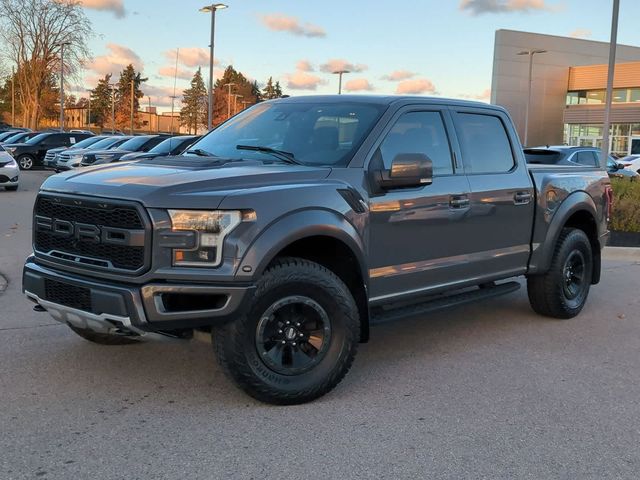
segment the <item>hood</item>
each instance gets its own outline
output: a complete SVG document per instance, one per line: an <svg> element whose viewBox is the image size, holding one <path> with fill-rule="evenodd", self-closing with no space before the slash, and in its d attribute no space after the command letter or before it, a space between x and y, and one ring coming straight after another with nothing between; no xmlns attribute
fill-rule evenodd
<svg viewBox="0 0 640 480"><path fill-rule="evenodd" d="M131 152L126 154L121 157L121 161L136 160L147 158L153 158L161 156L167 156L167 154L165 153L138 152Z"/></svg>
<svg viewBox="0 0 640 480"><path fill-rule="evenodd" d="M316 182L327 177L332 170L327 167L311 167L276 163L266 164L256 161L182 157L164 157L137 162L109 164L101 166L83 168L49 177L42 186L42 190L64 193L80 194L137 201L148 207L163 208L201 208L216 209L225 197L231 193L254 189Z"/></svg>
<svg viewBox="0 0 640 480"><path fill-rule="evenodd" d="M114 149L108 149L90 150L91 153L97 155L106 154L113 155L111 154L121 155L126 154L131 152L127 150L121 150L116 148Z"/></svg>
<svg viewBox="0 0 640 480"><path fill-rule="evenodd" d="M52 148L47 150L47 153L59 153L69 149L69 147L55 147L57 148Z"/></svg>

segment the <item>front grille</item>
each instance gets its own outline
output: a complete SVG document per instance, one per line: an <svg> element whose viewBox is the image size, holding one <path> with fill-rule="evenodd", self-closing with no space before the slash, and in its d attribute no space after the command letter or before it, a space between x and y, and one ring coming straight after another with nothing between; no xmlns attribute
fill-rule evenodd
<svg viewBox="0 0 640 480"><path fill-rule="evenodd" d="M56 259L94 268L106 269L113 268L132 272L137 271L145 265L145 245L133 245L96 242L78 240L75 236L56 233L52 229L41 228L36 224L34 236L34 244L36 252L40 252ZM58 202L51 198L42 196L37 199L35 209L35 215L62 221L94 225L99 228L110 227L127 230L133 232L145 231L145 226L140 214L136 208L132 206L105 204L93 204L87 205L87 202Z"/></svg>
<svg viewBox="0 0 640 480"><path fill-rule="evenodd" d="M0 183L5 183L9 182L10 178L4 175L0 175Z"/></svg>
<svg viewBox="0 0 640 480"><path fill-rule="evenodd" d="M56 154L55 153L47 152L45 156L45 161L51 161L55 158Z"/></svg>
<svg viewBox="0 0 640 480"><path fill-rule="evenodd" d="M75 286L59 282L51 279L45 278L45 300L72 308L90 312L92 311L91 293L89 288Z"/></svg>

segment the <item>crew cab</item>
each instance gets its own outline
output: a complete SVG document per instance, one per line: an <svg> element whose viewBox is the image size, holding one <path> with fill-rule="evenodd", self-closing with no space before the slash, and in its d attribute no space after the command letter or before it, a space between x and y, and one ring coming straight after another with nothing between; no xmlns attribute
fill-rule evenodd
<svg viewBox="0 0 640 480"><path fill-rule="evenodd" d="M610 179L600 166L528 165L510 117L503 108L474 102L418 97L340 95L289 98L263 102L244 111L199 139L183 156L91 167L47 178L34 204L34 254L25 261L22 289L38 310L47 311L83 338L100 344L132 344L155 334L189 338L194 331L210 333L218 360L228 377L251 396L276 405L311 401L334 388L352 366L358 343L368 341L371 325L512 292L520 287L517 277L525 277L531 307L542 315L565 319L577 316L585 305L590 288L601 279L600 251L606 243L612 198Z"/></svg>

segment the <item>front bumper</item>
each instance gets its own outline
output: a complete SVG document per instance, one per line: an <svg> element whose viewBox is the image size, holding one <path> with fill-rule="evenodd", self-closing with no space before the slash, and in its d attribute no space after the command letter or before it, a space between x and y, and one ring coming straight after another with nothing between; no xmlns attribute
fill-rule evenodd
<svg viewBox="0 0 640 480"><path fill-rule="evenodd" d="M18 167L0 167L0 187L13 186L18 185L19 181L19 173L20 171Z"/></svg>
<svg viewBox="0 0 640 480"><path fill-rule="evenodd" d="M255 287L251 285L221 285L154 282L139 286L101 282L45 267L36 263L34 257L28 257L23 272L23 292L32 301L42 306L58 321L104 333L126 333L140 335L149 332L185 329L222 324L231 320L244 313L249 307Z"/></svg>

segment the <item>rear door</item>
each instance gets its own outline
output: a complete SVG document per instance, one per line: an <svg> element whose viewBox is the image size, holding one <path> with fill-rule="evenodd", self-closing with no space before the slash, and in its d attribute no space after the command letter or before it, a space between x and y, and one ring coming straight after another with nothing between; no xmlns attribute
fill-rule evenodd
<svg viewBox="0 0 640 480"><path fill-rule="evenodd" d="M395 115L374 150L369 166L370 171L381 168L389 169L394 156L403 153L424 153L434 162L433 184L419 187L393 189L371 195L369 201L369 229L370 297L372 303L424 293L438 287L461 281L465 277L464 257L467 252L471 233L467 225L467 215L469 208L469 185L461 165L456 162L456 146L450 117L446 107L424 105L405 107Z"/></svg>
<svg viewBox="0 0 640 480"><path fill-rule="evenodd" d="M468 273L470 277L484 278L516 275L525 273L529 255L535 204L533 183L528 172L520 144L509 117L501 111L492 109L452 107L452 115L471 192L467 223L472 234L467 240L473 248L469 257L470 267Z"/></svg>

